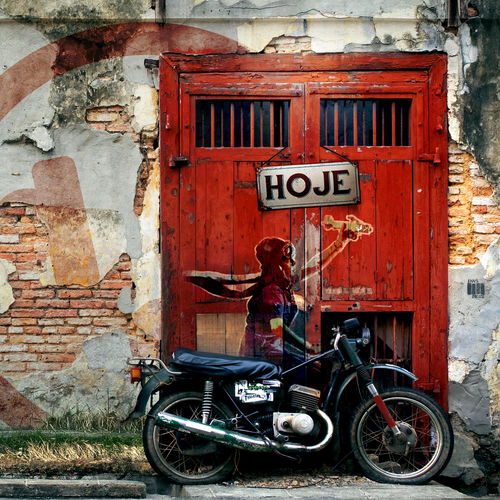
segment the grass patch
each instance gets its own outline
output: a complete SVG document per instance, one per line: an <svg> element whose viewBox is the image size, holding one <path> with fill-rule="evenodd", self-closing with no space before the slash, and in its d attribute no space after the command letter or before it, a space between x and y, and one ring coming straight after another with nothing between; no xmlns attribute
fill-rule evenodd
<svg viewBox="0 0 500 500"><path fill-rule="evenodd" d="M151 472L143 451L140 435L125 436L121 435L84 435L73 436L68 433L60 434L37 431L33 433L11 433L0 436L0 473L22 473L50 475L69 474L110 473Z"/></svg>
<svg viewBox="0 0 500 500"><path fill-rule="evenodd" d="M68 411L60 416L51 416L42 422L38 429L55 431L66 430L83 432L94 431L101 431L117 433L141 433L144 421L143 418L127 421L123 421L123 419L115 414L106 412L98 413L93 413L77 411Z"/></svg>
<svg viewBox="0 0 500 500"><path fill-rule="evenodd" d="M36 430L0 432L0 473L5 474L25 473L48 476L52 475L71 474L83 475L91 473L150 473L151 471L144 454L142 444L142 433L143 419L124 423L118 416L111 414L92 414L80 412L67 412L64 416L50 417Z"/></svg>

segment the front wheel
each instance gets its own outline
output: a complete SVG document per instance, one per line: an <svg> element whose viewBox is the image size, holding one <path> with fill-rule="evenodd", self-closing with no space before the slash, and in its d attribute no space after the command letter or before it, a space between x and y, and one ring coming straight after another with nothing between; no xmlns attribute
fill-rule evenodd
<svg viewBox="0 0 500 500"><path fill-rule="evenodd" d="M426 395L414 390L405 388L394 388L380 394L402 434L400 438L394 435L382 416L374 401L370 399L362 402L354 412L350 429L350 440L353 452L364 473L370 478L379 482L409 484L420 484L428 482L447 465L453 449L453 431L448 417L440 406Z"/></svg>
<svg viewBox="0 0 500 500"><path fill-rule="evenodd" d="M173 482L180 484L202 484L211 483L223 480L235 469L235 451L229 448L197 436L160 427L156 423L156 417L160 411L177 415L195 421L201 421L201 411L204 394L196 392L184 392L173 394L159 401L149 412L143 431L143 443L146 456L149 462L155 471L165 476ZM228 419L232 417L229 409L224 404L213 402L211 417L220 420Z"/></svg>

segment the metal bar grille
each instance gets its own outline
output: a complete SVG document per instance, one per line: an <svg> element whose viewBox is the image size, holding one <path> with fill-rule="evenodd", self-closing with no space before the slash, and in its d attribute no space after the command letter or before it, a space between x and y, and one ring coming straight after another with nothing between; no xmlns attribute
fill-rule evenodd
<svg viewBox="0 0 500 500"><path fill-rule="evenodd" d="M410 117L411 99L320 99L320 146L411 146L410 129Z"/></svg>
<svg viewBox="0 0 500 500"><path fill-rule="evenodd" d="M198 99L196 103L196 147L214 148L265 147L287 147L289 142L289 112L290 102L283 100L204 100Z"/></svg>
<svg viewBox="0 0 500 500"><path fill-rule="evenodd" d="M411 361L412 357L412 328L413 318L412 313L404 312L391 312L373 313L366 312L356 314L362 325L368 327L372 334L372 340L370 346L370 356L376 362L391 363L411 370L412 365ZM324 337L323 339L324 345L328 345L331 340L331 326L340 326L344 320L353 317L352 313L325 313L324 320L322 316L322 328Z"/></svg>

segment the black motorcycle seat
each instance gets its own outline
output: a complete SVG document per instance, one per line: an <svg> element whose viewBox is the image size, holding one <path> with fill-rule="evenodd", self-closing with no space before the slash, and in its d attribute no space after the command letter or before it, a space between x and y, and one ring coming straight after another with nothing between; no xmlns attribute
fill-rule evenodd
<svg viewBox="0 0 500 500"><path fill-rule="evenodd" d="M278 378L281 373L281 368L273 363L268 361L246 357L240 357L214 353L200 352L184 348L178 348L173 354L170 360L174 365L185 371L202 375L217 377L242 378L256 380L266 380Z"/></svg>

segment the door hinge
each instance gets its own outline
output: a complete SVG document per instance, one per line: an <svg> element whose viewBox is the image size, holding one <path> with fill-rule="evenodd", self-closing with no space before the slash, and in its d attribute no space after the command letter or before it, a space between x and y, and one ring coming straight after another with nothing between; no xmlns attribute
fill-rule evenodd
<svg viewBox="0 0 500 500"><path fill-rule="evenodd" d="M439 147L436 147L435 152L433 153L423 153L419 155L418 160L421 161L428 161L433 163L434 164L441 164Z"/></svg>

